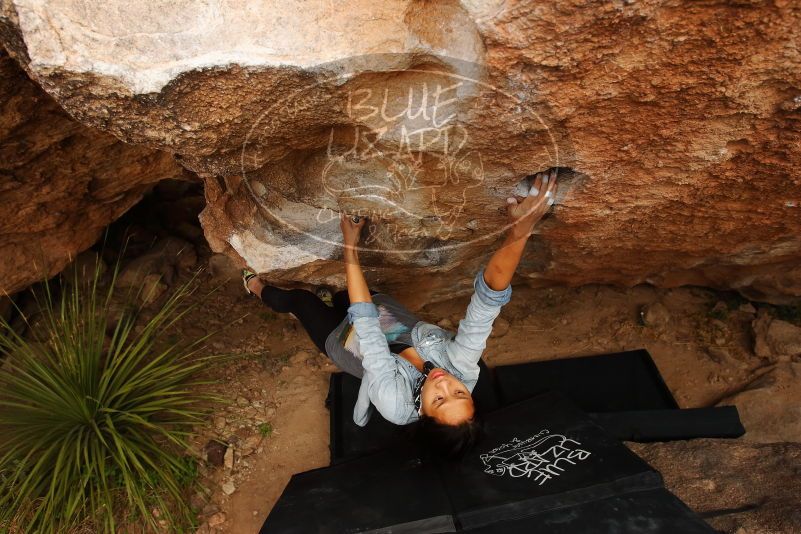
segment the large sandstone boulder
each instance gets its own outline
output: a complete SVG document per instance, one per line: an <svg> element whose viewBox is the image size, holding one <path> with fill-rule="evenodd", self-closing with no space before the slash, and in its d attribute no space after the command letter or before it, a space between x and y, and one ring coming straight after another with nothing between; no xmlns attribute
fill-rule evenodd
<svg viewBox="0 0 801 534"><path fill-rule="evenodd" d="M150 184L168 177L178 176L183 172L169 154L144 147L128 145L109 134L77 123L49 96L27 77L14 60L0 48L0 259L0 294L11 293L56 274L82 251L96 242L105 227L141 199Z"/></svg>
<svg viewBox="0 0 801 534"><path fill-rule="evenodd" d="M750 298L782 303L801 295L801 12L794 1L711 3L649 1L617 2L500 0L345 2L176 0L171 2L1 0L0 36L27 71L77 119L130 142L169 151L205 180L208 206L201 220L211 247L278 279L342 284L337 212L359 212L371 217L363 257L370 283L407 298L410 305L471 289L472 275L492 250L505 226L504 201L528 174L558 166L562 186L557 206L529 245L518 279L536 284L601 282L628 285L646 282L664 286L691 284L736 288Z"/></svg>

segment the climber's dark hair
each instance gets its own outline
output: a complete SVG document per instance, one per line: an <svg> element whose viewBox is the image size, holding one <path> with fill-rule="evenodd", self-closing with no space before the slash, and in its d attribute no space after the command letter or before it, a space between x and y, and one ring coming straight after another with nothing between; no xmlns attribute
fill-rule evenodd
<svg viewBox="0 0 801 534"><path fill-rule="evenodd" d="M457 425L444 424L429 416L422 416L418 422L416 429L416 435L418 443L424 453L432 460L459 460L471 448L477 443L484 433L483 421L477 413L472 418Z"/></svg>

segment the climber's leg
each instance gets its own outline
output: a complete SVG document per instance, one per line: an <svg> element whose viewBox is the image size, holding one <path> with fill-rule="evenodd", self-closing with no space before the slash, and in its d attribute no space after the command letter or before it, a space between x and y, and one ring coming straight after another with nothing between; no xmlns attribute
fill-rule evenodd
<svg viewBox="0 0 801 534"><path fill-rule="evenodd" d="M328 306L312 292L301 289L293 289L287 290L264 284L257 277L248 281L248 289L260 297L263 302L274 311L281 313L292 313L299 321L321 353L326 354L325 343L329 333L340 324L346 313Z"/></svg>

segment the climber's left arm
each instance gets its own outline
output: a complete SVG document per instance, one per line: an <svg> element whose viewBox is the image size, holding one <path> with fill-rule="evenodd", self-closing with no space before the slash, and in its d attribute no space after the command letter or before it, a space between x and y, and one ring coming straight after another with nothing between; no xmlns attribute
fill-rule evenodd
<svg viewBox="0 0 801 534"><path fill-rule="evenodd" d="M362 356L362 365L364 372L361 383L366 385L370 402L386 420L393 424L402 425L407 423L413 415L413 405L412 390L409 383L400 369L400 361L390 351L387 340L380 326L378 309L373 302L356 302L349 306L347 316L355 331ZM364 426L368 419L355 420L357 425Z"/></svg>
<svg viewBox="0 0 801 534"><path fill-rule="evenodd" d="M406 424L412 415L409 407L413 404L409 385L400 371L398 359L391 354L387 339L382 331L379 320L379 311L373 302L358 259L357 245L361 228L365 223L364 219L355 224L348 215L342 215L341 220L341 228L343 233L348 292L351 303L347 312L348 321L354 326L361 354L364 373L362 380L367 386L370 401L386 420L395 424ZM364 419L355 421L359 426L363 426L368 422Z"/></svg>
<svg viewBox="0 0 801 534"><path fill-rule="evenodd" d="M343 243L344 249L343 256L346 266L346 274L348 293L349 299L351 303L372 302L371 296L359 260L357 246L360 236L360 232L367 219L362 217L358 223L354 223L349 215L342 213L340 216L340 225L343 236Z"/></svg>

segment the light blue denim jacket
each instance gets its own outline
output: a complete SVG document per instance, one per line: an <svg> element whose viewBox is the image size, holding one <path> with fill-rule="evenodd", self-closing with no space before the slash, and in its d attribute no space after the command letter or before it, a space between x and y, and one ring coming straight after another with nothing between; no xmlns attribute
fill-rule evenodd
<svg viewBox="0 0 801 534"><path fill-rule="evenodd" d="M419 419L413 400L414 385L421 374L412 364L390 352L387 340L380 327L378 309L373 302L355 302L348 307L348 320L353 325L359 344L364 372L353 416L356 425L365 426L369 420L374 406L387 421L400 425L409 424ZM495 319L499 314L503 305L510 301L512 290L511 285L500 291L491 289L484 279L482 266L474 280L474 291L464 317L460 322L456 334L424 321L417 321L411 332L413 344L424 361L430 361L454 375L472 392L479 375L478 362L484 350Z"/></svg>

